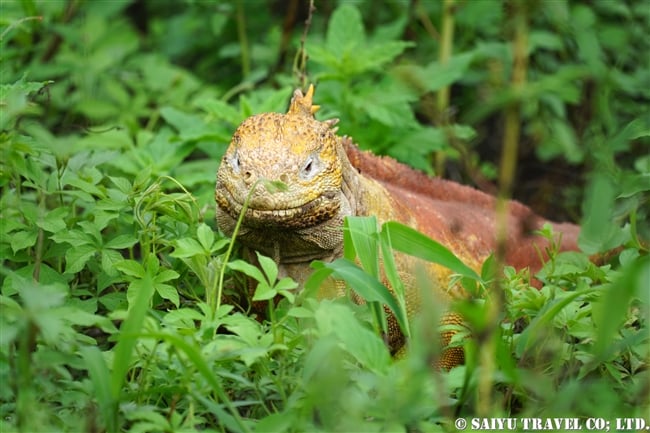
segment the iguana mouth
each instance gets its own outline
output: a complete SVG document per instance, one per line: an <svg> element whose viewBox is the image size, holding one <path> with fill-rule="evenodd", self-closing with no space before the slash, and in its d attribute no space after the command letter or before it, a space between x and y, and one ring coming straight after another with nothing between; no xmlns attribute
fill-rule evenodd
<svg viewBox="0 0 650 433"><path fill-rule="evenodd" d="M340 207L340 201L336 199L336 194L332 192L326 192L312 200L299 206L289 208L263 209L248 207L242 223L247 227L262 228L268 227L291 229L298 229L312 227L330 219L338 214ZM217 190L215 197L219 207L230 215L233 219L237 219L242 211L243 205L226 190Z"/></svg>

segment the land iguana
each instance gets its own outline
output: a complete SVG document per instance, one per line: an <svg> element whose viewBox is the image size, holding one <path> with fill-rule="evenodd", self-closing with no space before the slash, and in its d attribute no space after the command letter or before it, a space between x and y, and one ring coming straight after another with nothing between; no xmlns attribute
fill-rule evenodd
<svg viewBox="0 0 650 433"><path fill-rule="evenodd" d="M319 121L313 115L320 108L312 102L314 87L310 86L306 94L296 89L287 114L265 113L249 117L237 129L218 169L216 191L218 228L231 236L248 196L249 202L237 239L249 251L258 251L274 259L283 275L290 276L302 285L311 272L310 263L314 260L330 261L343 256L343 219L348 216L376 215L379 223L397 221L414 228L449 248L454 254L476 270L495 249L495 198L473 188L418 172L388 157L380 157L361 150L347 137L336 135L338 119ZM506 263L518 269L527 267L534 273L542 266L548 241L535 233L546 221L521 203L510 201L508 210L509 216ZM417 260L405 254L397 254L396 262L401 278L409 288L406 299L408 313L413 314L419 308L419 290L414 285ZM452 296L447 290L451 271L438 265L426 264L426 272L442 305ZM562 250L577 249L578 226L566 223L552 223L555 233L562 233ZM439 365L447 369L463 361L462 348L454 347L443 353ZM389 317L389 344L394 353L405 341L394 319ZM287 187L280 191L270 191L263 181L280 181ZM443 316L443 323L459 323L460 319L455 313ZM442 344L447 344L453 332L442 334Z"/></svg>

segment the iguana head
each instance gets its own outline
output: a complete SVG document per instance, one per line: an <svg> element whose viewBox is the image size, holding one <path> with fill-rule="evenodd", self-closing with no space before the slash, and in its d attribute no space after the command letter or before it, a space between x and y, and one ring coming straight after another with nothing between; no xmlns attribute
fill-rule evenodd
<svg viewBox="0 0 650 433"><path fill-rule="evenodd" d="M342 167L337 150L339 138L335 134L336 120L320 122L313 117L319 107L312 104L313 85L304 96L300 90L295 91L287 114L266 113L253 116L247 119L238 127L224 156L218 172L215 196L219 215L237 219L250 192L250 199L244 219L244 226L258 228L271 227L291 229L311 227L330 219L338 214L341 204ZM269 188L270 184L280 181L282 188Z"/></svg>

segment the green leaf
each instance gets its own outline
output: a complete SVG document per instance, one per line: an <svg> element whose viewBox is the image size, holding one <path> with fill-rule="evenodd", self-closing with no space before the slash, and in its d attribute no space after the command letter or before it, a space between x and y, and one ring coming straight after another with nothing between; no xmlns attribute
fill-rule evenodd
<svg viewBox="0 0 650 433"><path fill-rule="evenodd" d="M197 105L202 109L206 111L216 119L225 121L234 126L238 126L244 119L243 115L229 104L219 99L205 99L203 100L197 101Z"/></svg>
<svg viewBox="0 0 650 433"><path fill-rule="evenodd" d="M132 192L132 185L130 181L126 178L122 177L107 176L111 181L118 189L118 190L124 194L128 194Z"/></svg>
<svg viewBox="0 0 650 433"><path fill-rule="evenodd" d="M60 310L67 323L72 325L85 327L96 326L105 332L111 334L117 332L118 330L111 320L104 316L81 310L80 308L66 304Z"/></svg>
<svg viewBox="0 0 650 433"><path fill-rule="evenodd" d="M464 77L469 67L476 56L476 52L472 51L463 53L456 54L450 58L448 62L443 64L436 60L423 67L415 65L409 65L399 66L395 68L395 72L421 91L436 91L448 86L458 81Z"/></svg>
<svg viewBox="0 0 650 433"><path fill-rule="evenodd" d="M485 260L482 266L481 271L481 278L485 283L492 281L497 275L497 271L498 271L494 254L490 254Z"/></svg>
<svg viewBox="0 0 650 433"><path fill-rule="evenodd" d="M102 245L103 239L101 232L106 226L100 226L100 222L97 220L92 221L82 221L77 224L83 229L83 230L90 242L94 245L98 246ZM105 224L109 221L104 221Z"/></svg>
<svg viewBox="0 0 650 433"><path fill-rule="evenodd" d="M275 290L279 293L278 294L286 298L290 304L294 304L296 297L294 293L290 291L286 290Z"/></svg>
<svg viewBox="0 0 650 433"><path fill-rule="evenodd" d="M115 266L118 262L124 260L121 254L114 250L106 249L102 251L101 258L101 266L106 274L114 277L118 275L118 272Z"/></svg>
<svg viewBox="0 0 650 433"><path fill-rule="evenodd" d="M554 119L547 125L549 136L542 145L537 147L537 154L544 160L548 160L559 155L564 156L570 163L580 163L584 158L584 153L579 145L573 129L566 121L558 119Z"/></svg>
<svg viewBox="0 0 650 433"><path fill-rule="evenodd" d="M342 57L348 54L357 47L365 44L365 33L361 15L359 11L355 6L345 3L337 8L331 16L326 36L326 44L327 50L335 56Z"/></svg>
<svg viewBox="0 0 650 433"><path fill-rule="evenodd" d="M116 269L127 275L132 277L143 278L146 274L145 270L141 264L133 260L124 260L115 264Z"/></svg>
<svg viewBox="0 0 650 433"><path fill-rule="evenodd" d="M265 282L260 282L257 286L254 293L252 300L255 301L263 301L273 299L277 294L277 290L269 285Z"/></svg>
<svg viewBox="0 0 650 433"><path fill-rule="evenodd" d="M55 234L50 237L54 242L61 243L65 242L75 247L94 243L92 239L88 234L76 229L66 231Z"/></svg>
<svg viewBox="0 0 650 433"><path fill-rule="evenodd" d="M65 255L66 263L66 268L65 272L68 274L74 274L82 270L85 265L88 261L91 258L97 253L97 249L91 245L82 245L72 248L68 248Z"/></svg>
<svg viewBox="0 0 650 433"><path fill-rule="evenodd" d="M103 189L101 189L95 184L97 183L95 179L90 179L84 176L83 178L75 174L65 179L67 180L66 184L74 187L80 191L88 194L91 199L95 197L104 198L105 196Z"/></svg>
<svg viewBox="0 0 650 433"><path fill-rule="evenodd" d="M414 46L414 43L405 41L391 41L378 44L359 50L354 58L354 69L347 71L351 74L358 74L365 71L378 69L387 63L391 62L407 48Z"/></svg>
<svg viewBox="0 0 650 433"><path fill-rule="evenodd" d="M165 315L163 319L163 323L187 329L195 329L195 321L199 322L206 319L203 315L194 309L190 308L180 308L178 309L169 311Z"/></svg>
<svg viewBox="0 0 650 433"><path fill-rule="evenodd" d="M155 275L154 280L157 283L165 282L179 278L180 275L176 272L170 269L165 269Z"/></svg>
<svg viewBox="0 0 650 433"><path fill-rule="evenodd" d="M198 241L193 238L182 238L174 241L175 249L170 255L177 258L187 258L192 257L197 255L201 255L205 254L203 247Z"/></svg>
<svg viewBox="0 0 650 433"><path fill-rule="evenodd" d="M2 115L0 115L0 130L6 130L13 126L17 118L23 113L27 112L30 108L28 99L28 95L38 91L54 81L32 82L25 81L28 73L24 73L21 79L11 84L0 84L0 105L2 108Z"/></svg>
<svg viewBox="0 0 650 433"><path fill-rule="evenodd" d="M59 344L73 343L77 340L81 340L80 336L72 326L74 322L71 317L78 313L81 315L85 314L76 308L67 306L69 289L67 285L57 284L43 284L33 280L31 275L26 279L16 274L12 274L12 286L19 294L25 313L20 315L26 320L32 323L38 332L39 338L44 347L53 347ZM2 328L7 323L3 320Z"/></svg>
<svg viewBox="0 0 650 433"><path fill-rule="evenodd" d="M640 256L634 261L622 269L618 278L605 288L603 296L594 304L593 317L597 333L597 340L594 350L595 355L604 359L611 346L615 335L621 330L621 326L626 318L631 300L635 297L641 298L645 296L647 303L648 295L648 287L650 283L650 256Z"/></svg>
<svg viewBox="0 0 650 433"><path fill-rule="evenodd" d="M554 33L548 31L542 30L535 31L531 31L529 38L529 42L530 50L533 51L537 50L538 48L542 48L548 50L556 51L560 51L564 49L564 45L560 36Z"/></svg>
<svg viewBox="0 0 650 433"><path fill-rule="evenodd" d="M270 433L283 433L291 430L292 426L296 425L296 414L292 411L285 411L277 413L273 413L259 420L255 426L256 431Z"/></svg>
<svg viewBox="0 0 650 433"><path fill-rule="evenodd" d="M229 331L239 336L247 345L252 346L256 345L258 343L260 336L260 324L252 318L236 312L235 314L225 317L223 324Z"/></svg>
<svg viewBox="0 0 650 433"><path fill-rule="evenodd" d="M594 28L597 20L593 9L586 5L577 4L572 11L572 26L574 26L574 33L578 48L577 52L580 58L584 60L590 68L592 68L594 73L602 72L604 65L602 60L603 56L602 49L599 42L599 38L594 38L587 36L594 32Z"/></svg>
<svg viewBox="0 0 650 433"><path fill-rule="evenodd" d="M334 276L347 282L350 287L368 302L377 302L387 305L396 318L402 330L407 330L407 318L395 299L388 289L376 278L370 275L353 263L346 259L338 259L330 263L326 263L322 265L334 271ZM406 331L407 336L409 331Z"/></svg>
<svg viewBox="0 0 650 433"><path fill-rule="evenodd" d="M344 257L349 260L353 260L358 257L363 269L371 275L375 277L379 277L379 265L378 246L377 241L378 237L377 220L375 216L365 217L347 216L344 222Z"/></svg>
<svg viewBox="0 0 650 433"><path fill-rule="evenodd" d="M540 329L550 325L560 311L579 297L589 297L599 289L592 288L585 290L572 292L559 299L555 299L545 305L542 310L533 320L530 324L521 334L515 346L517 355L521 357L524 353L535 341L535 336L539 335Z"/></svg>
<svg viewBox="0 0 650 433"><path fill-rule="evenodd" d="M156 283L155 288L156 292L164 299L168 300L174 304L174 306L178 307L180 302L179 296L178 292L175 287L165 284Z"/></svg>
<svg viewBox="0 0 650 433"><path fill-rule="evenodd" d="M386 372L390 363L390 355L385 344L379 336L360 323L349 307L327 301L320 304L314 315L318 327L323 336L332 332L342 344L345 351L351 354L359 363L373 371L380 373Z"/></svg>
<svg viewBox="0 0 650 433"><path fill-rule="evenodd" d="M168 106L160 109L161 114L165 121L174 127L178 131L181 138L186 141L200 140L218 133L218 132L213 126L207 125L199 115L186 113L175 108Z"/></svg>
<svg viewBox="0 0 650 433"><path fill-rule="evenodd" d="M335 71L340 68L341 58L319 45L315 45L309 48L310 60L316 63L326 66Z"/></svg>
<svg viewBox="0 0 650 433"><path fill-rule="evenodd" d="M137 280L131 283L129 289L133 288L133 298L129 302L129 308L127 316L122 325L117 337L117 343L113 350L114 355L113 360L113 365L111 377L111 394L114 400L118 401L120 397L123 384L132 361L133 350L135 346L137 336L141 330L155 289L152 281L147 276L146 280ZM130 260L122 262L123 269L128 268ZM143 275L144 271L140 265Z"/></svg>
<svg viewBox="0 0 650 433"><path fill-rule="evenodd" d="M67 225L64 219L66 217L69 215L69 209L65 207L59 207L51 211L47 212L41 220L37 221L37 225L44 230L53 233L58 233L66 229Z"/></svg>
<svg viewBox="0 0 650 433"><path fill-rule="evenodd" d="M166 333L151 333L142 335L154 339L162 339L169 342L178 351L184 353L212 390L222 404L225 404L232 417L222 410L220 405L212 404L211 409L217 409L219 416L228 415L230 429L233 431L240 431L245 432L249 431L237 411L233 406L228 395L224 390L218 376L210 364L208 364L202 355L200 349L193 344L189 343L178 336ZM201 404L210 403L214 403L213 400L205 399ZM200 393L193 397L203 397Z"/></svg>
<svg viewBox="0 0 650 433"><path fill-rule="evenodd" d="M613 182L602 174L598 174L590 184L587 190L583 211L584 218L582 223L578 241L581 250L589 254L606 251L621 245L626 239L627 235L615 224L613 224L614 203L616 194L616 190Z"/></svg>
<svg viewBox="0 0 650 433"><path fill-rule="evenodd" d="M313 318L314 314L314 312L304 307L293 307L288 311L287 315L292 317L301 318Z"/></svg>
<svg viewBox="0 0 650 433"><path fill-rule="evenodd" d="M203 248L206 252L210 252L212 245L214 242L214 233L212 229L204 223L201 223L197 229L197 237Z"/></svg>
<svg viewBox="0 0 650 433"><path fill-rule="evenodd" d="M291 290L296 288L299 286L298 283L291 278L289 277L284 277L277 281L277 282L274 287L277 291L286 290Z"/></svg>
<svg viewBox="0 0 650 433"><path fill-rule="evenodd" d="M4 84L0 85L0 101L6 101L10 94L14 93L21 93L24 97L31 93L39 91L42 88L54 82L54 81L33 82L25 81L27 74L25 73L19 80L11 84Z"/></svg>
<svg viewBox="0 0 650 433"><path fill-rule="evenodd" d="M118 401L114 396L111 390L110 372L101 352L97 347L91 346L81 347L81 354L93 387L93 394L96 399L100 409L100 413L106 426L106 430L110 432L117 431Z"/></svg>
<svg viewBox="0 0 650 433"><path fill-rule="evenodd" d="M443 64L438 61L431 62L424 70L424 78L426 81L426 88L430 91L435 91L454 83L460 79L465 73L475 56L475 52L466 52L468 53L457 54L452 57L448 62Z"/></svg>
<svg viewBox="0 0 650 433"><path fill-rule="evenodd" d="M314 294L318 292L323 285L325 281L331 276L334 270L326 266L326 263L321 261L315 260L310 265L314 270L304 284L304 289L309 292Z"/></svg>
<svg viewBox="0 0 650 433"><path fill-rule="evenodd" d="M628 175L624 176L621 183L619 187L620 191L619 198L623 198L630 197L636 194L643 192L650 191L650 173L640 174Z"/></svg>
<svg viewBox="0 0 650 433"><path fill-rule="evenodd" d="M385 275L388 280L402 312L405 317L407 317L406 294L406 289L399 275L399 274L393 253L393 248L389 238L385 236L380 236L380 244L383 262L383 267ZM410 330L408 326L405 326L402 330L406 337L410 337Z"/></svg>
<svg viewBox="0 0 650 433"><path fill-rule="evenodd" d="M263 283L266 284L266 278L258 268L242 260L234 260L229 262L227 266L231 269L241 272L248 276L252 278L256 281L261 284Z"/></svg>
<svg viewBox="0 0 650 433"><path fill-rule="evenodd" d="M110 240L104 244L104 248L119 249L129 248L135 244L138 240L132 235L118 235Z"/></svg>
<svg viewBox="0 0 650 433"><path fill-rule="evenodd" d="M412 228L397 222L392 221L385 223L382 227L382 236L386 236L394 249L430 262L437 263L448 268L457 274L480 281L479 275L460 260L447 248L423 234Z"/></svg>
<svg viewBox="0 0 650 433"><path fill-rule="evenodd" d="M35 230L20 230L22 231L12 232L10 239L10 244L13 252L15 253L23 249L31 247L35 245L39 233Z"/></svg>

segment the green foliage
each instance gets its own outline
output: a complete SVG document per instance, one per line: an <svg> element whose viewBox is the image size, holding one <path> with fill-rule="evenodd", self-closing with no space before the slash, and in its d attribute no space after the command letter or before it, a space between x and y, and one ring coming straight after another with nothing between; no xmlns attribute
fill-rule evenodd
<svg viewBox="0 0 650 433"><path fill-rule="evenodd" d="M650 168L650 83L648 9L643 2L509 2L475 1L458 3L452 18L456 27L451 56L445 60L437 55L445 40L437 31L443 2L362 2L320 2L303 39L302 1L294 14L281 2L5 1L0 4L0 147L0 431L454 431L453 419L459 416L640 417L648 411L648 340L650 263L648 259ZM555 254L537 276L544 288L532 288L528 274L507 268L500 279L489 259L478 276L444 247L407 227L363 218L346 221L346 257L332 263L318 263L305 291L281 274L272 259L257 255L258 268L238 257L235 243L214 230L214 177L235 126L253 113L285 110L293 88L315 81L323 117L341 117L340 129L364 147L393 156L426 172L448 173L484 185L495 178L503 112L517 106L521 128L520 164L525 175L543 163L549 174L528 180L522 175L516 193L531 203L543 195L556 213L582 219L581 252ZM456 305L476 339L461 329L452 343L465 346L468 363L447 373L430 369L440 311L408 317L405 305L406 286L397 273L393 255L406 253L453 269L453 283L470 289L471 298ZM527 16L526 79L520 88L513 87L513 27L518 13ZM392 311L411 343L401 358L392 359L380 335L386 325L384 305ZM368 303L359 306L349 299L318 300L314 292L331 274L342 278ZM594 265L587 256L618 247L606 264ZM446 89L451 92L450 105L433 100ZM488 371L482 353L493 353L493 368ZM505 302L491 290L497 280ZM554 177L564 170L576 177ZM433 293L422 283L422 296Z"/></svg>

